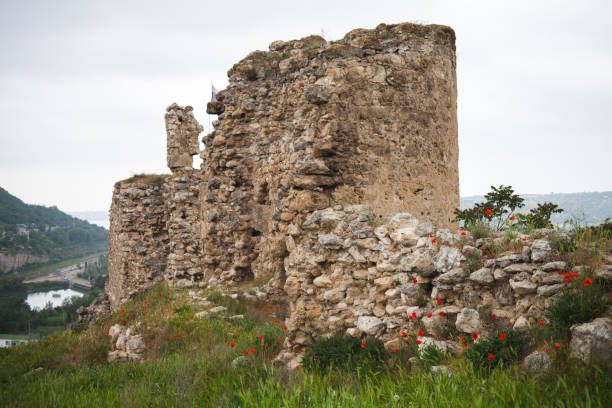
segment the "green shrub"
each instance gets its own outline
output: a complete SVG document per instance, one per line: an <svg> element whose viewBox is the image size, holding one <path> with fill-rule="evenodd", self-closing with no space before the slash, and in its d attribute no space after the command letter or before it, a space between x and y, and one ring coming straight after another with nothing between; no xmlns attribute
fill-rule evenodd
<svg viewBox="0 0 612 408"><path fill-rule="evenodd" d="M565 210L558 208L558 205L548 202L541 204L537 203L537 208L532 209L526 214L517 214L517 224L523 228L552 228L553 226L550 219L553 213L560 213Z"/></svg>
<svg viewBox="0 0 612 408"><path fill-rule="evenodd" d="M466 224L465 229L471 232L471 235L476 239L485 238L489 237L491 233L491 229L488 223L484 221L475 221L477 222L471 222Z"/></svg>
<svg viewBox="0 0 612 408"><path fill-rule="evenodd" d="M527 340L523 334L517 331L510 330L498 331L495 336L476 343L467 350L467 358L471 361L475 368L483 369L488 372L495 367L503 363L505 365L517 361L524 355L527 345ZM505 340L500 338L501 333L505 335ZM491 355L494 357L490 362L489 358Z"/></svg>
<svg viewBox="0 0 612 408"><path fill-rule="evenodd" d="M569 340L570 332L570 327L575 324L588 322L603 314L607 307L605 289L601 283L595 281L591 286L578 288L565 292L556 300L550 305L545 315L551 322L550 327L552 338L565 341Z"/></svg>
<svg viewBox="0 0 612 408"><path fill-rule="evenodd" d="M437 366L444 361L448 360L450 356L449 354L442 351L435 344L430 344L418 352L419 364L425 367Z"/></svg>
<svg viewBox="0 0 612 408"><path fill-rule="evenodd" d="M319 371L325 371L332 367L337 368L343 368L352 371L379 371L390 354L385 348L383 342L378 339L368 339L363 341L366 347L362 347L362 340L354 337L346 336L339 334L335 334L328 338L322 338L318 340L313 344L312 349L302 360L302 365L306 370Z"/></svg>
<svg viewBox="0 0 612 408"><path fill-rule="evenodd" d="M479 268L481 264L481 257L480 253L476 252L472 252L472 253L466 255L467 261L467 266L470 272L472 272Z"/></svg>
<svg viewBox="0 0 612 408"><path fill-rule="evenodd" d="M514 193L513 187L501 185L498 187L491 186L492 191L484 195L485 201L481 203L476 203L473 208L464 210L456 209L455 212L456 221L462 222L466 229L471 226L475 226L481 223L485 223L493 229L499 231L504 228L509 217L516 209L524 206L524 199ZM487 214L487 210L491 210L491 214Z"/></svg>

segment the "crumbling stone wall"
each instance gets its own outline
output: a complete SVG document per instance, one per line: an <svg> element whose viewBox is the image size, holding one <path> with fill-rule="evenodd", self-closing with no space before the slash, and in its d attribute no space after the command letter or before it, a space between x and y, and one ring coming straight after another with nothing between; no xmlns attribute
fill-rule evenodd
<svg viewBox="0 0 612 408"><path fill-rule="evenodd" d="M222 281L250 279L266 272L273 273L275 286L282 289L284 278L283 258L288 254L284 238L289 235L299 242L304 220L311 212L337 204L367 203L372 207L376 218L399 211L406 211L443 227L452 225L453 211L459 204L454 31L444 26L420 26L407 23L398 25L380 25L374 30L352 30L339 42L328 44L318 35L287 42L278 41L271 44L269 52L254 51L228 71L229 87L217 95L219 102L209 104L207 112L220 114L214 131L203 139L206 149L201 153L202 163L202 244L205 278Z"/></svg>
<svg viewBox="0 0 612 408"><path fill-rule="evenodd" d="M168 107L165 115L167 135L168 157L168 166L173 173L167 180L167 194L165 198L166 210L168 214L167 225L169 240L169 250L166 274L166 280L176 287L196 285L202 281L203 275L201 264L202 255L200 233L200 176L199 171L194 170L192 155L199 153L199 146L198 137L203 128L194 117L191 106L183 107L173 104Z"/></svg>
<svg viewBox="0 0 612 408"><path fill-rule="evenodd" d="M110 213L109 248L109 277L105 290L109 297L111 307L115 309L132 295L155 282L163 279L168 251L167 213L164 202L165 176L135 176L133 178L115 183Z"/></svg>
<svg viewBox="0 0 612 408"><path fill-rule="evenodd" d="M484 337L491 335L493 327L505 327L520 330L536 324L551 300L567 285L564 275L569 269L564 261L551 261L552 250L547 240L523 241L518 236L515 240L521 251L486 260L479 270L470 271L466 258L471 254L481 254L482 240L476 241L468 234L452 233L447 229L435 229L431 222L421 222L407 213L394 214L384 225L371 225L372 209L367 206L356 205L318 210L308 216L301 226L304 231L303 239L297 245L291 237L286 238L289 255L285 260L286 280L284 287L291 310L285 323L288 328L284 350L278 360L293 365L299 364L299 358L317 337L330 335L339 331L357 337L378 337L390 344L400 345L405 333L414 337L423 326L423 337L418 337L421 348L433 343L444 350L458 347L456 341L433 340L458 331L466 336L476 333ZM494 314L495 326L491 325Z"/></svg>

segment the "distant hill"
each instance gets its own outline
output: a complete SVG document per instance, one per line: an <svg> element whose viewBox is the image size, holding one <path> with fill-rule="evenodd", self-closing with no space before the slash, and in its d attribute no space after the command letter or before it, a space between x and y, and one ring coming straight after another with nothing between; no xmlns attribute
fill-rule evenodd
<svg viewBox="0 0 612 408"><path fill-rule="evenodd" d="M72 216L61 211L56 206L50 207L27 204L0 187L0 272L18 268L27 263L39 262L43 259L53 261L65 259L106 250L108 246L108 231L104 228Z"/></svg>
<svg viewBox="0 0 612 408"><path fill-rule="evenodd" d="M554 224L561 224L565 221L573 217L589 224L598 224L603 222L608 217L612 218L612 191L606 192L565 193L536 194L522 194L520 195L524 200L525 207L521 208L520 212L526 213L532 208L536 208L538 203L551 202L558 205L565 211L560 214L555 214L550 218ZM484 201L484 196L466 196L460 198L460 205L461 209L471 208L475 203Z"/></svg>

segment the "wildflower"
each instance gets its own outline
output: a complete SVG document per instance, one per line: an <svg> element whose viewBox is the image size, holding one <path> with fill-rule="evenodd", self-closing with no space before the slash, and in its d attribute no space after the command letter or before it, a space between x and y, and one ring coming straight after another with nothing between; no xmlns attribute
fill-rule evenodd
<svg viewBox="0 0 612 408"><path fill-rule="evenodd" d="M397 347L396 349L395 347L394 352L397 353L398 351Z"/></svg>
<svg viewBox="0 0 612 408"><path fill-rule="evenodd" d="M526 238L524 237L520 238L524 241L526 241Z"/></svg>
<svg viewBox="0 0 612 408"><path fill-rule="evenodd" d="M563 273L563 271L561 270L557 270L557 273L560 275L564 274Z"/></svg>
<svg viewBox="0 0 612 408"><path fill-rule="evenodd" d="M461 234L463 236L467 235L465 231L462 231Z"/></svg>
<svg viewBox="0 0 612 408"><path fill-rule="evenodd" d="M493 360L494 358L493 354L491 354L488 356L488 360L489 362Z"/></svg>
<svg viewBox="0 0 612 408"><path fill-rule="evenodd" d="M592 284L592 280L590 278L586 278L584 282L584 286L588 286Z"/></svg>
<svg viewBox="0 0 612 408"><path fill-rule="evenodd" d="M465 343L462 344L463 347L467 347L467 344Z"/></svg>
<svg viewBox="0 0 612 408"><path fill-rule="evenodd" d="M492 314L491 316L494 320L496 318L496 314Z"/></svg>
<svg viewBox="0 0 612 408"><path fill-rule="evenodd" d="M387 347L391 348L394 348L394 346L392 344Z"/></svg>
<svg viewBox="0 0 612 408"><path fill-rule="evenodd" d="M409 340L412 340L412 336L411 337L410 335Z"/></svg>
<svg viewBox="0 0 612 408"><path fill-rule="evenodd" d="M123 325L125 324L125 321L123 321L119 322Z"/></svg>
<svg viewBox="0 0 612 408"><path fill-rule="evenodd" d="M505 340L506 338L506 334L502 333L499 335L500 340Z"/></svg>
<svg viewBox="0 0 612 408"><path fill-rule="evenodd" d="M396 402L397 401L400 399L399 394L398 396L397 394L393 396L393 398Z"/></svg>
<svg viewBox="0 0 612 408"><path fill-rule="evenodd" d="M141 310L139 308L137 312L140 313L141 313Z"/></svg>
<svg viewBox="0 0 612 408"><path fill-rule="evenodd" d="M121 310L121 314L124 315L125 314L125 310Z"/></svg>
<svg viewBox="0 0 612 408"><path fill-rule="evenodd" d="M235 343L231 342L230 345L230 347L233 347L231 348L235 347Z"/></svg>
<svg viewBox="0 0 612 408"><path fill-rule="evenodd" d="M567 277L569 278L567 278L564 280L568 283L571 283L571 278Z"/></svg>
<svg viewBox="0 0 612 408"><path fill-rule="evenodd" d="M430 318L432 317L432 314L428 314L427 317Z"/></svg>
<svg viewBox="0 0 612 408"><path fill-rule="evenodd" d="M410 314L409 319L412 319L414 317L411 315Z"/></svg>
<svg viewBox="0 0 612 408"><path fill-rule="evenodd" d="M170 294L170 292L166 292L166 295L169 296Z"/></svg>
<svg viewBox="0 0 612 408"><path fill-rule="evenodd" d="M433 238L433 235L431 234L428 236L431 238Z"/></svg>
<svg viewBox="0 0 612 408"><path fill-rule="evenodd" d="M283 341L282 338L279 338L278 341L281 342Z"/></svg>
<svg viewBox="0 0 612 408"><path fill-rule="evenodd" d="M287 326L285 324L283 327L283 330L287 330Z"/></svg>
<svg viewBox="0 0 612 408"><path fill-rule="evenodd" d="M571 273L570 272L569 277L580 277L580 275L575 273Z"/></svg>
<svg viewBox="0 0 612 408"><path fill-rule="evenodd" d="M161 297L163 295L160 293L158 293L158 296Z"/></svg>
<svg viewBox="0 0 612 408"><path fill-rule="evenodd" d="M423 331L421 329L420 331L419 329L418 336L423 337L424 337Z"/></svg>
<svg viewBox="0 0 612 408"><path fill-rule="evenodd" d="M434 239L431 240L432 243L436 243L436 240Z"/></svg>
<svg viewBox="0 0 612 408"><path fill-rule="evenodd" d="M441 298L438 298L437 301L437 303L441 303L442 299L441 301Z"/></svg>
<svg viewBox="0 0 612 408"><path fill-rule="evenodd" d="M467 254L471 254L471 250L466 251L469 253Z"/></svg>
<svg viewBox="0 0 612 408"><path fill-rule="evenodd" d="M443 315L443 312L439 312L438 315L441 317L443 317L444 313Z"/></svg>
<svg viewBox="0 0 612 408"><path fill-rule="evenodd" d="M461 341L464 341L464 337L462 335L460 338Z"/></svg>
<svg viewBox="0 0 612 408"><path fill-rule="evenodd" d="M512 215L509 219L511 221L515 220L515 216Z"/></svg>
<svg viewBox="0 0 612 408"><path fill-rule="evenodd" d="M416 317L416 312L413 312L412 315L415 319L417 316Z"/></svg>
<svg viewBox="0 0 612 408"><path fill-rule="evenodd" d="M251 348L250 353L255 353L255 351L256 350L252 349Z"/></svg>
<svg viewBox="0 0 612 408"><path fill-rule="evenodd" d="M539 325L542 326L546 323L543 321L539 321Z"/></svg>
<svg viewBox="0 0 612 408"><path fill-rule="evenodd" d="M492 210L488 209L484 212L488 215L492 215L493 214Z"/></svg>
<svg viewBox="0 0 612 408"><path fill-rule="evenodd" d="M406 332L402 332L402 336L405 337L406 337L407 333L406 335Z"/></svg>
<svg viewBox="0 0 612 408"><path fill-rule="evenodd" d="M362 342L361 345L362 348L365 348L365 342Z"/></svg>
<svg viewBox="0 0 612 408"><path fill-rule="evenodd" d="M555 349L560 349L560 347L561 347L559 343L556 343L554 346Z"/></svg>
<svg viewBox="0 0 612 408"><path fill-rule="evenodd" d="M417 283L417 279L414 279L413 282L415 285Z"/></svg>
<svg viewBox="0 0 612 408"><path fill-rule="evenodd" d="M571 276L569 274L565 274L564 277L566 278L570 278Z"/></svg>
<svg viewBox="0 0 612 408"><path fill-rule="evenodd" d="M148 311L147 312L145 309L144 314L147 314Z"/></svg>
<svg viewBox="0 0 612 408"><path fill-rule="evenodd" d="M418 344L422 344L422 341L418 340L416 340L417 345Z"/></svg>
<svg viewBox="0 0 612 408"><path fill-rule="evenodd" d="M259 339L263 339L263 335L261 335L260 334Z"/></svg>
<svg viewBox="0 0 612 408"><path fill-rule="evenodd" d="M182 334L179 334L178 337L181 338L182 338Z"/></svg>
<svg viewBox="0 0 612 408"><path fill-rule="evenodd" d="M475 341L478 337L477 333L472 333L472 336Z"/></svg>
<svg viewBox="0 0 612 408"><path fill-rule="evenodd" d="M278 324L278 320L275 319L274 322L274 324Z"/></svg>
<svg viewBox="0 0 612 408"><path fill-rule="evenodd" d="M247 355L250 353L248 351L243 351L245 352L242 354Z"/></svg>
<svg viewBox="0 0 612 408"><path fill-rule="evenodd" d="M295 370L299 370L300 366L296 366Z"/></svg>

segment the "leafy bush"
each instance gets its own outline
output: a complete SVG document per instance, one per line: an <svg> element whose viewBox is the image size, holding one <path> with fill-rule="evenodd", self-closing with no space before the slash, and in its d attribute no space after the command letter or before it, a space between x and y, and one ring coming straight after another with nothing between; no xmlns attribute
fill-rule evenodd
<svg viewBox="0 0 612 408"><path fill-rule="evenodd" d="M456 221L461 221L467 230L479 224L486 223L492 228L497 231L501 230L504 226L507 219L516 209L524 206L523 202L523 198L516 194L511 186L500 185L498 188L491 186L492 191L485 195L485 202L475 204L473 208L464 210L456 209L455 212Z"/></svg>
<svg viewBox="0 0 612 408"><path fill-rule="evenodd" d="M551 323L550 327L553 338L561 340L569 340L570 332L570 327L575 324L588 322L600 315L604 313L607 307L605 289L602 284L596 281L590 286L572 290L565 292L555 301L551 304L545 314Z"/></svg>
<svg viewBox="0 0 612 408"><path fill-rule="evenodd" d="M471 361L475 368L479 368L488 371L503 363L505 365L517 361L524 355L527 345L527 340L522 333L512 330L498 331L495 336L476 343L467 350L467 358ZM501 334L505 335L504 339L500 338ZM489 360L491 355L494 356Z"/></svg>
<svg viewBox="0 0 612 408"><path fill-rule="evenodd" d="M434 344L430 344L418 352L418 357L420 365L427 367L436 366L449 358L449 354L442 351Z"/></svg>
<svg viewBox="0 0 612 408"><path fill-rule="evenodd" d="M546 201L544 204L537 204L537 208L532 209L526 214L517 214L518 225L524 228L552 228L553 226L550 219L553 213L560 213L565 210L558 208L558 205Z"/></svg>
<svg viewBox="0 0 612 408"><path fill-rule="evenodd" d="M303 367L308 370L319 371L324 371L332 367L337 368L342 368L353 371L360 370L373 371L377 371L381 369L385 361L389 356L389 352L386 350L382 341L378 339L368 339L363 342L366 347L362 347L362 340L354 337L346 336L339 334L335 334L328 338L322 338L318 340L313 344L312 349L302 360Z"/></svg>

